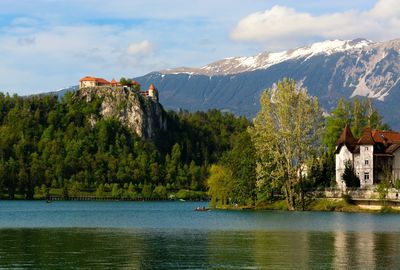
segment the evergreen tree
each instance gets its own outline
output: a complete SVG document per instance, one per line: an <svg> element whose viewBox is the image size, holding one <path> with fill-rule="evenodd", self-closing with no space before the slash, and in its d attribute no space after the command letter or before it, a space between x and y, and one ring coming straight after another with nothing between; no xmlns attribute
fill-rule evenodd
<svg viewBox="0 0 400 270"><path fill-rule="evenodd" d="M348 161L345 161L345 168L342 178L347 186L345 187L354 188L360 187L360 180L358 176L356 174L353 166L351 161L350 160L346 160Z"/></svg>

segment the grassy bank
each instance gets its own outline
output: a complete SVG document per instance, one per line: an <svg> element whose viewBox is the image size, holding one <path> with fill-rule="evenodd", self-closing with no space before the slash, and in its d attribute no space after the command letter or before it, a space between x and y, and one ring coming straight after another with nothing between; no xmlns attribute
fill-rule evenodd
<svg viewBox="0 0 400 270"><path fill-rule="evenodd" d="M350 201L343 199L336 199L318 198L308 200L305 207L305 211L315 211L338 212L361 212L384 213L400 213L400 209L387 206L386 207L382 201L382 207L379 209L372 209L364 208L354 204ZM268 210L287 211L287 205L285 200L278 200L271 203L267 202L259 203L254 206L227 205L221 206L217 206L216 209L227 210L245 210L249 209L256 210ZM298 209L302 209L299 206Z"/></svg>

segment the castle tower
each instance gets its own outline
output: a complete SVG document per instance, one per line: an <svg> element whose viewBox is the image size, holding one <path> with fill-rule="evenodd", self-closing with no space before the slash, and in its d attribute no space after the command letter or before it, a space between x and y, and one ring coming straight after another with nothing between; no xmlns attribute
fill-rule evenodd
<svg viewBox="0 0 400 270"><path fill-rule="evenodd" d="M373 131L369 128L365 128L362 135L358 142L360 148L359 163L354 167L360 179L360 184L363 189L368 186L372 186L374 183L374 147L375 143L373 135L377 131Z"/></svg>
<svg viewBox="0 0 400 270"><path fill-rule="evenodd" d="M155 88L154 84L151 84L148 90L148 95L153 101L158 102L159 97L158 92L159 91Z"/></svg>
<svg viewBox="0 0 400 270"><path fill-rule="evenodd" d="M337 186L341 189L345 189L346 187L344 180L343 181L342 176L345 170L345 162L349 160L351 161L354 168L356 168L357 164L354 165L355 161L353 153L356 149L357 145L357 141L354 137L349 126L347 124L344 129L336 143L335 157L336 159L336 182Z"/></svg>

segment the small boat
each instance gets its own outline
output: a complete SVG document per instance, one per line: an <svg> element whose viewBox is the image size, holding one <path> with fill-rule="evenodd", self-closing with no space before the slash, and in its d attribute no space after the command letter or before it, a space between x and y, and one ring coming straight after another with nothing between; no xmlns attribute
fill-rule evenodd
<svg viewBox="0 0 400 270"><path fill-rule="evenodd" d="M211 209L204 207L197 207L193 210L196 211L201 211L199 212L204 211L210 211Z"/></svg>
<svg viewBox="0 0 400 270"><path fill-rule="evenodd" d="M179 201L184 202L187 200L181 199L179 199Z"/></svg>

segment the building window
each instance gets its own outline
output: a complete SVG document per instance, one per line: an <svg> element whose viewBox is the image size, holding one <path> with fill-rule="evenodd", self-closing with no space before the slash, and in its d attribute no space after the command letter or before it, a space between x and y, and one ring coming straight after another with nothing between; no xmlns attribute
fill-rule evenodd
<svg viewBox="0 0 400 270"><path fill-rule="evenodd" d="M365 182L367 180L369 180L369 172L365 172L364 174L364 178Z"/></svg>
<svg viewBox="0 0 400 270"><path fill-rule="evenodd" d="M365 147L365 151L368 151L368 147Z"/></svg>
<svg viewBox="0 0 400 270"><path fill-rule="evenodd" d="M365 160L365 165L368 165L369 164L369 160Z"/></svg>

